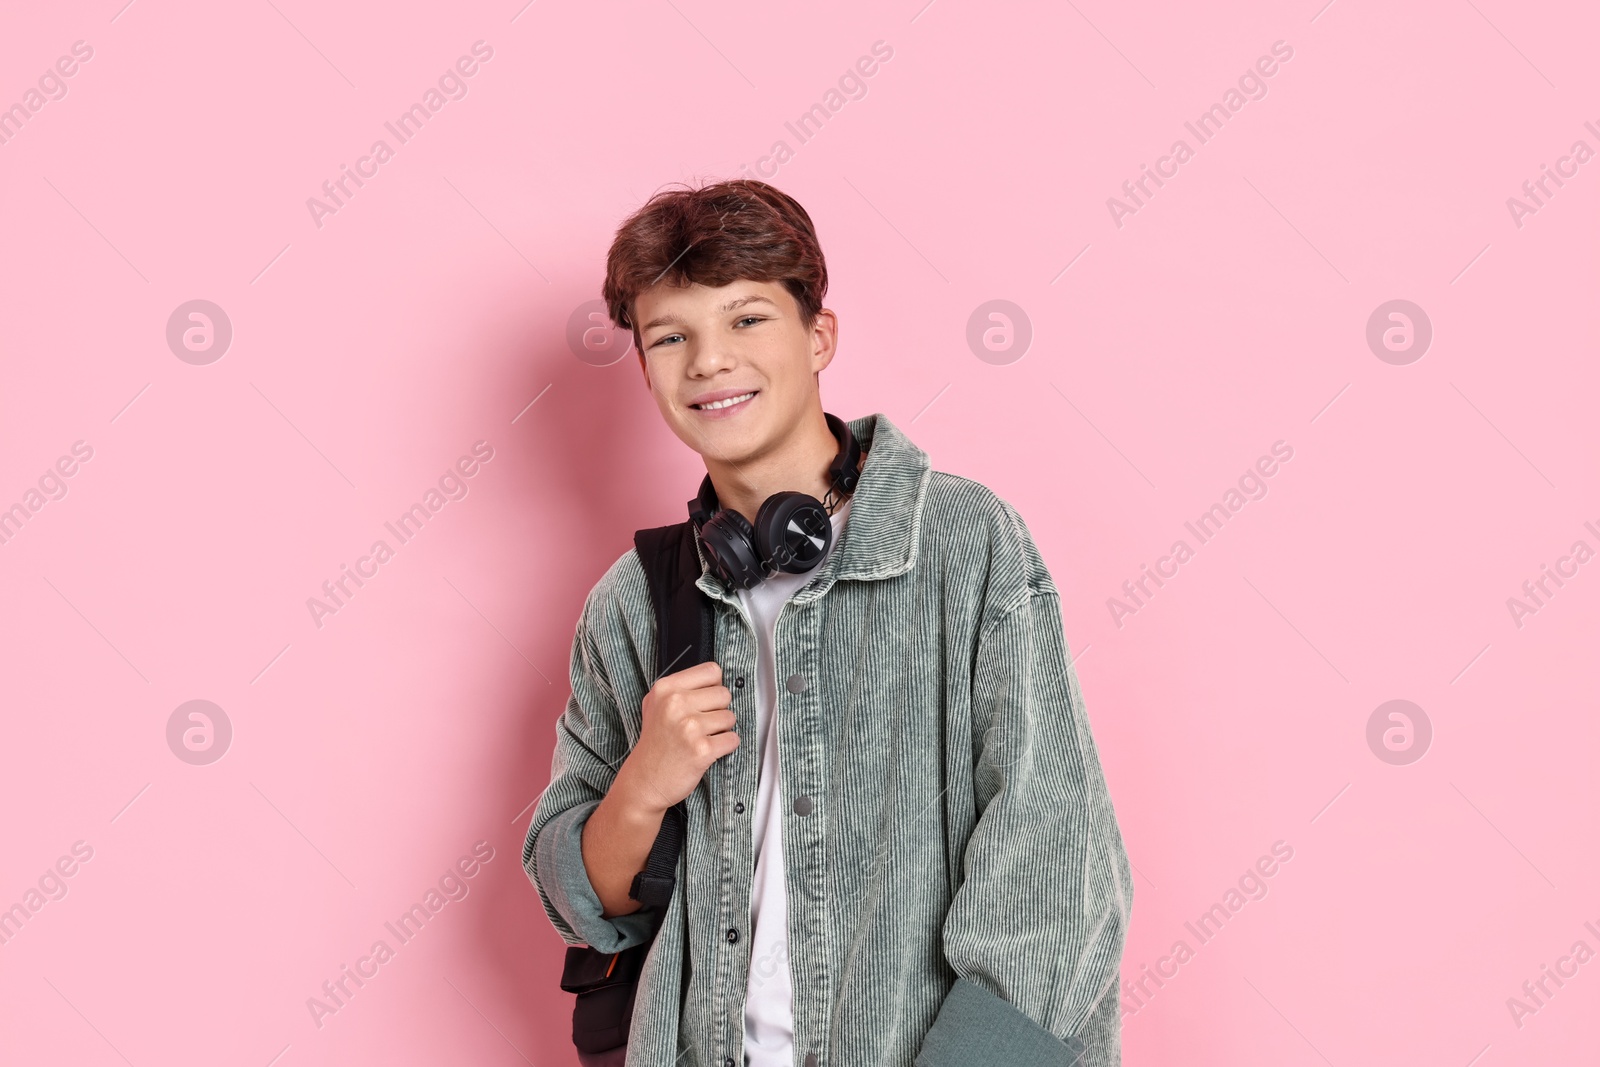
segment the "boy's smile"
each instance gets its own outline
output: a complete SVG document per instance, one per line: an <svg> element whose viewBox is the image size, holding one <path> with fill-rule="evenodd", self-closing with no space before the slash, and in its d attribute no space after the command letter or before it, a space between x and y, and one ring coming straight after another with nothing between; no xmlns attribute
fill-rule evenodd
<svg viewBox="0 0 1600 1067"><path fill-rule="evenodd" d="M690 407L706 418L723 418L730 417L737 412L745 410L750 402L756 397L758 391L754 390L732 395L722 395L732 393L732 390L722 389L706 395L698 400L690 403Z"/></svg>

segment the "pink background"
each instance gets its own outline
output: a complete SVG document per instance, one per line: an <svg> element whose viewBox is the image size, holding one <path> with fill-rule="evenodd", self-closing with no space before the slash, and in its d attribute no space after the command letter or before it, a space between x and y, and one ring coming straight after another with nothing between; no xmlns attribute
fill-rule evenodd
<svg viewBox="0 0 1600 1067"><path fill-rule="evenodd" d="M0 107L16 102L80 39L94 53L0 150L6 253L0 260L0 507L18 503L80 439L94 454L0 551L3 627L0 907L21 901L78 841L94 853L0 950L0 1060L82 1064L570 1064L570 998L555 987L562 950L519 863L530 806L545 785L576 611L636 527L678 520L703 468L662 425L630 355L575 352L567 324L598 292L614 227L658 187L738 174L784 139L794 155L763 174L810 209L828 256L842 347L823 380L825 407L848 418L883 411L945 470L983 480L1020 509L1054 573L1097 740L1138 879L1124 978L1135 980L1185 938L1195 955L1124 1020L1125 1063L1535 1065L1592 1058L1600 962L1590 961L1519 1027L1506 1002L1600 923L1594 705L1600 563L1590 561L1519 628L1505 602L1580 539L1600 550L1595 297L1600 160L1591 160L1519 227L1505 202L1600 124L1593 15L1577 3L1274 4L817 4L468 2L440 5L95 0L8 11L0 43ZM319 1028L306 1005L479 840L494 850L468 888ZM479 440L494 457L320 629L305 606ZM219 304L234 328L223 358L195 366L167 346L167 318L193 298ZM1423 708L1434 734L1423 759L1393 766L1367 745L1368 717L1395 698ZM1368 317L1395 298L1419 304L1434 328L1423 358L1395 366L1367 346ZM191 766L168 747L168 718L196 698L217 704L234 729L223 759ZM999 298L1021 307L1034 335L1022 358L979 360L965 338L975 310ZM494 53L407 145L383 130L480 39ZM1205 546L1184 529L1279 440L1294 454ZM1279 840L1294 854L1207 945L1185 930ZM1208 144L1184 129L1278 41L1294 52ZM786 129L881 39L894 52L807 144ZM383 136L396 153L319 228L305 202ZM1119 228L1106 203L1181 136L1196 153ZM1120 627L1106 603L1182 537L1196 554Z"/></svg>

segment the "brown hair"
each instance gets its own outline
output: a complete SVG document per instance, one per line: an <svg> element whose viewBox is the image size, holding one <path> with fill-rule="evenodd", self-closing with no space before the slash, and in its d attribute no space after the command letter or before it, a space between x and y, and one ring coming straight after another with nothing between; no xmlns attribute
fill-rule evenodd
<svg viewBox="0 0 1600 1067"><path fill-rule="evenodd" d="M812 328L828 286L826 266L810 216L797 201L769 184L757 180L737 179L691 188L661 190L619 227L607 256L607 272L601 292L610 318L619 327L631 330L642 360L642 339L632 316L634 299L658 282L683 288L695 283L718 288L739 279L781 282L798 303L803 328Z"/></svg>

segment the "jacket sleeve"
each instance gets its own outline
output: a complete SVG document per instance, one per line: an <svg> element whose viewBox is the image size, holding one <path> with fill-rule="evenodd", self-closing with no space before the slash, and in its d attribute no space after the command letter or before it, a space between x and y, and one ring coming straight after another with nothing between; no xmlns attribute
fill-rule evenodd
<svg viewBox="0 0 1600 1067"><path fill-rule="evenodd" d="M539 798L525 839L522 862L555 929L567 945L586 944L602 952L618 952L649 939L651 918L647 909L614 918L602 917L603 907L584 867L580 839L586 821L609 789L631 748L614 691L593 634L596 593L591 592L579 620L570 658L571 697L557 723L550 782Z"/></svg>
<svg viewBox="0 0 1600 1067"><path fill-rule="evenodd" d="M1031 575L1019 602L985 625L978 641L972 685L974 797L979 815L962 857L961 878L943 925L943 953L958 977L914 1059L917 1067L952 1067L987 1062L1029 1067L1078 1067L1120 1063L1119 969L1132 901L1131 872L1065 641L1057 593L1027 534L1022 532Z"/></svg>

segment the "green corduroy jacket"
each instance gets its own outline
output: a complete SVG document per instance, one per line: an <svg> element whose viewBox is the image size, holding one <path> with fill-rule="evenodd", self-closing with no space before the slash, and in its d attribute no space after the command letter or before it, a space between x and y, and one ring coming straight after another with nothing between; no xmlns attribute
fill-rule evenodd
<svg viewBox="0 0 1600 1067"><path fill-rule="evenodd" d="M808 583L780 611L777 623L778 730L796 1067L1070 1067L1120 1065L1118 974L1133 899L1130 867L1064 636L1058 592L1018 511L980 483L930 468L928 456L880 412L848 423L868 453L840 541ZM749 742L714 763L687 801L688 824L676 889L642 973L626 1058L630 1067L741 1067L751 939L752 829L760 755ZM581 831L641 733L641 703L655 674L655 621L641 562L631 546L592 587L578 622L570 660L571 697L557 723L550 783L539 799L525 841L522 863L562 941L613 953L645 940L648 919L640 913L607 919L582 863ZM716 608L715 647L743 739L756 737L757 637L734 592L706 568L698 581Z"/></svg>

